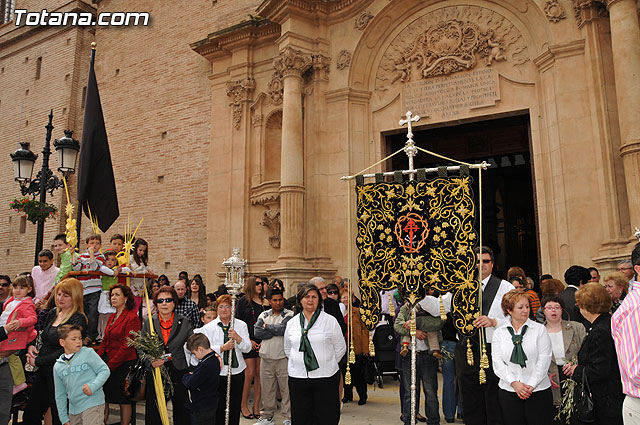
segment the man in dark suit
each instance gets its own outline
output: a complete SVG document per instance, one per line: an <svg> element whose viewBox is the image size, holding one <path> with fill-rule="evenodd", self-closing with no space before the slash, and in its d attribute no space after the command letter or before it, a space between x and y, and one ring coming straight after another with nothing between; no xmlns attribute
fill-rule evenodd
<svg viewBox="0 0 640 425"><path fill-rule="evenodd" d="M323 299L323 308L324 312L336 318L342 330L343 334L347 335L346 334L346 324L343 316L339 307L339 302L327 296L327 284L322 277L317 276L310 279L309 283L315 285L318 289Z"/></svg>
<svg viewBox="0 0 640 425"><path fill-rule="evenodd" d="M564 275L564 279L568 287L558 295L564 301L565 309L569 315L569 320L579 322L585 324L584 319L580 313L579 309L576 305L575 300L575 292L583 285L589 282L591 275L588 269L577 265L573 265L567 269Z"/></svg>

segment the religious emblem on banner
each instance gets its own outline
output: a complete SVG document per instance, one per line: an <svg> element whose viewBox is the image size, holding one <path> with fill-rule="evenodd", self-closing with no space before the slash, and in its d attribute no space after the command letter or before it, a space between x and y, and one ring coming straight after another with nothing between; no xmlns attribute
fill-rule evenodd
<svg viewBox="0 0 640 425"><path fill-rule="evenodd" d="M440 177L427 181L409 181L401 183L380 182L356 185L357 203L357 234L359 287L362 298L361 312L363 321L369 330L377 324L380 311L379 291L400 288L405 296L420 300L430 288L439 293L453 292L453 321L457 329L464 335L470 335L474 333L473 321L478 315L478 291L476 257L474 250L478 238L474 229L475 210L468 172L463 172L460 176Z"/></svg>

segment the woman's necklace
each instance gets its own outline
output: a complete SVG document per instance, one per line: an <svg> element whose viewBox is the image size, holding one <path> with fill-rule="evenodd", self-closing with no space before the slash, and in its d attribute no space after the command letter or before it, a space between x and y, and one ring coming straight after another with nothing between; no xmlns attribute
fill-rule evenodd
<svg viewBox="0 0 640 425"><path fill-rule="evenodd" d="M249 302L252 313L253 320L253 324L257 323L256 322L256 318L254 309L253 304L255 302L254 300L250 300ZM262 312L264 312L264 305L261 305L262 309ZM257 301L256 304L258 304Z"/></svg>

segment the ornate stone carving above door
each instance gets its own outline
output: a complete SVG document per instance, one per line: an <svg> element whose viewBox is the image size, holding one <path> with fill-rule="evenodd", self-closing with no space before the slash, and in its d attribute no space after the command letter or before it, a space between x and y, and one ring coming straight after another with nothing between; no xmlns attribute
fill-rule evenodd
<svg viewBox="0 0 640 425"><path fill-rule="evenodd" d="M492 66L495 62L506 61L513 66L519 66L530 60L525 41L517 28L507 18L488 8L466 5L468 6L450 6L435 10L420 17L412 22L397 35L386 49L376 75L376 90L385 91L390 85L443 75L449 75L456 72L473 69L478 66Z"/></svg>
<svg viewBox="0 0 640 425"><path fill-rule="evenodd" d="M560 3L556 0L547 0L544 7L544 11L547 18L552 22L557 23L562 19L566 18L566 14L564 9Z"/></svg>

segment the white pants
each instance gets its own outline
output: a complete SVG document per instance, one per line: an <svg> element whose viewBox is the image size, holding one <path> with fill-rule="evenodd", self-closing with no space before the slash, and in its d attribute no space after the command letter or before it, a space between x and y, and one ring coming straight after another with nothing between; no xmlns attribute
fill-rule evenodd
<svg viewBox="0 0 640 425"><path fill-rule="evenodd" d="M625 398L623 405L623 419L624 425L640 425L640 398L632 397L628 395Z"/></svg>

